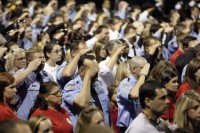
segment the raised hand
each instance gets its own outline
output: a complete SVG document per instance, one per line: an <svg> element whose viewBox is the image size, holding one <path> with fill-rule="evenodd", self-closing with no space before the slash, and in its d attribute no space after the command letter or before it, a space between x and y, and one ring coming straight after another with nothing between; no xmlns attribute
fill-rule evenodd
<svg viewBox="0 0 200 133"><path fill-rule="evenodd" d="M141 68L140 75L144 75L147 76L149 72L150 64L148 62L147 65L146 63L142 69Z"/></svg>

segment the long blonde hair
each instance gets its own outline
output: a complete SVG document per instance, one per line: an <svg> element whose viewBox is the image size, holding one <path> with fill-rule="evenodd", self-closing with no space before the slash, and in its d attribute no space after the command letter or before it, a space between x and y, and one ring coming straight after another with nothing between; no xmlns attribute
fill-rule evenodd
<svg viewBox="0 0 200 133"><path fill-rule="evenodd" d="M178 100L176 104L174 116L174 123L177 124L178 128L189 128L189 122L188 113L188 109L190 109L192 105L193 100L194 101L196 101L200 102L200 95L196 92L194 90L190 90L186 92L181 95Z"/></svg>
<svg viewBox="0 0 200 133"><path fill-rule="evenodd" d="M129 68L129 66L128 61L123 61L125 62L120 63L118 66L115 77L114 85L118 86L123 79L127 78L127 73L128 75L127 71Z"/></svg>

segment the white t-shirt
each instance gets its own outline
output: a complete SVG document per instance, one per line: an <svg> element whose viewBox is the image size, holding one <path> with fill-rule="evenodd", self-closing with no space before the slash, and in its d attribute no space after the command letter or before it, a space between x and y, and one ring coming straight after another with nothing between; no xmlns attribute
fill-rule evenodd
<svg viewBox="0 0 200 133"><path fill-rule="evenodd" d="M47 72L52 76L54 81L57 83L57 77L56 79L57 70L59 66L57 65L53 67L49 66L46 62L43 70Z"/></svg>

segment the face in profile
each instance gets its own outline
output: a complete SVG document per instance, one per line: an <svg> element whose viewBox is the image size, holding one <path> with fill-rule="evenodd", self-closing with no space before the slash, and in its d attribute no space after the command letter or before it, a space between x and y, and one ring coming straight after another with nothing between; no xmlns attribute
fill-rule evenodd
<svg viewBox="0 0 200 133"><path fill-rule="evenodd" d="M49 58L55 62L57 62L61 60L61 53L62 55L61 47L58 45L54 45L53 49L52 50L49 55Z"/></svg>
<svg viewBox="0 0 200 133"><path fill-rule="evenodd" d="M12 83L12 84L6 87L5 88L4 93L3 91L4 98L4 102L6 102L6 103L11 105L15 105L16 101L16 94L17 92L15 83Z"/></svg>
<svg viewBox="0 0 200 133"><path fill-rule="evenodd" d="M51 92L49 93L51 94L47 94L46 99L50 106L55 106L53 107L59 106L62 102L62 95L58 87L59 86L51 86L53 87Z"/></svg>
<svg viewBox="0 0 200 133"><path fill-rule="evenodd" d="M187 114L189 118L189 120L194 121L198 122L196 121L200 122L200 102L199 102L195 100L193 100L192 103L191 107L189 108Z"/></svg>
<svg viewBox="0 0 200 133"><path fill-rule="evenodd" d="M150 100L149 105L150 108L153 113L159 116L167 112L168 108L169 101L167 97L167 92L165 88L161 88L163 89L156 89L156 92L157 94L155 98Z"/></svg>
<svg viewBox="0 0 200 133"><path fill-rule="evenodd" d="M171 79L165 86L167 90L174 92L176 92L178 88L178 77L175 77Z"/></svg>
<svg viewBox="0 0 200 133"><path fill-rule="evenodd" d="M104 59L106 58L106 53L105 46L102 46L100 50L100 57Z"/></svg>

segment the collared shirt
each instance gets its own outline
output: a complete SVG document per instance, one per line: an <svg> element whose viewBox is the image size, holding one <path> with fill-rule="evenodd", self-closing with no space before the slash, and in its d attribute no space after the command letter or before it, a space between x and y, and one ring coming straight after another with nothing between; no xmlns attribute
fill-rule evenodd
<svg viewBox="0 0 200 133"><path fill-rule="evenodd" d="M114 78L116 73L117 67L116 63L113 68L113 70L111 70L105 65L109 62L110 58L111 57L106 57L106 60L101 61L99 64L100 70L98 74L98 78L99 80L104 82L108 87L112 85L114 82Z"/></svg>
<svg viewBox="0 0 200 133"><path fill-rule="evenodd" d="M17 111L17 115L23 120L28 120L28 117L30 110L33 106L37 96L38 95L41 83L42 82L44 82L53 81L53 77L51 77L51 75L46 72L42 70L41 70L39 74L35 73L35 72L30 73L26 79L16 88L18 88L17 95L17 103L15 108ZM39 75L41 76L39 78L38 74Z"/></svg>
<svg viewBox="0 0 200 133"><path fill-rule="evenodd" d="M65 85L71 80L76 78L79 74L78 71L78 67L77 67L75 72L73 76L67 78L63 78L62 75L62 73L64 69L69 63L70 62L66 61L64 62L58 67L57 72L57 83L58 83L61 90L63 90Z"/></svg>
<svg viewBox="0 0 200 133"><path fill-rule="evenodd" d="M57 81L57 77L56 79L57 71L57 70L59 66L57 65L56 65L53 67L49 66L46 62L43 70L49 73L53 78L56 83Z"/></svg>
<svg viewBox="0 0 200 133"><path fill-rule="evenodd" d="M131 75L130 77L125 79L120 82L118 89L117 95L118 113L117 126L121 127L125 127L127 128L133 119L140 113L141 109L141 108L140 104L138 100L130 100L129 98L129 94L131 90L135 85L137 83L137 79L135 78Z"/></svg>
<svg viewBox="0 0 200 133"><path fill-rule="evenodd" d="M142 113L140 113L132 122L128 128L125 133L150 133L148 132L155 133L165 133L166 129L168 131L170 130L167 125L165 121L160 118L159 117L160 122L156 127L152 124L150 123L148 119L146 119L144 114Z"/></svg>
<svg viewBox="0 0 200 133"><path fill-rule="evenodd" d="M74 101L80 92L82 87L83 82L80 76L77 77L66 84L65 88L64 86L63 94L62 99L63 97L62 107L66 109L69 114L71 121L72 119L72 124L75 129L75 126L78 118L79 112L80 114L81 109L73 105L74 103ZM97 79L94 83L95 87L95 90L97 94L101 105L103 110L106 126L110 126L109 117L109 105L110 101L108 97L108 91L106 85L102 82L98 80ZM91 96L89 105L95 105L95 101Z"/></svg>
<svg viewBox="0 0 200 133"><path fill-rule="evenodd" d="M28 39L24 37L22 41L20 43L20 47L26 50L30 49L30 47L31 49L33 45L31 41Z"/></svg>
<svg viewBox="0 0 200 133"><path fill-rule="evenodd" d="M183 84L185 77L186 71L188 64L186 65L185 66L182 71L181 77L181 81Z"/></svg>

